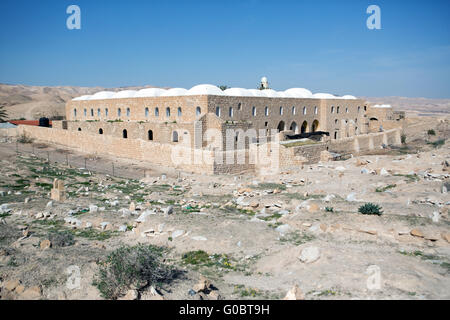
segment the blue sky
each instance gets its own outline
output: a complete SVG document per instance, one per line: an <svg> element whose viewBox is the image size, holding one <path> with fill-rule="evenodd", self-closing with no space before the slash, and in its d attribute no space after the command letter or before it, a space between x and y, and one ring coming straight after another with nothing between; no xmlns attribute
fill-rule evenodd
<svg viewBox="0 0 450 320"><path fill-rule="evenodd" d="M399 96L441 98L450 98L450 1L378 0L369 1L357 0L260 1L256 0L189 1L115 0L0 0L0 82L13 84L93 86L116 87L120 86L151 85L189 88L200 83L223 84L234 87L255 88L262 76L268 76L272 89L281 90L293 87L304 87L313 91L362 96ZM76 3L81 9L81 30L68 30L66 26L66 7ZM376 3L381 9L381 30L370 30L366 27L367 7Z"/></svg>

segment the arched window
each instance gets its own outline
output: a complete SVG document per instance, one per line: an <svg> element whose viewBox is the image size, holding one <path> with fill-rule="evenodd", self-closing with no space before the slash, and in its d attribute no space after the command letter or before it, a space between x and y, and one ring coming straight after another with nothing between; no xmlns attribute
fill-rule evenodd
<svg viewBox="0 0 450 320"><path fill-rule="evenodd" d="M120 118L121 115L121 108L118 108L118 112L117 113Z"/></svg>
<svg viewBox="0 0 450 320"><path fill-rule="evenodd" d="M170 117L170 109L168 106L166 109L166 117Z"/></svg>
<svg viewBox="0 0 450 320"><path fill-rule="evenodd" d="M265 108L265 116L268 116L269 114L269 109L267 105Z"/></svg>
<svg viewBox="0 0 450 320"><path fill-rule="evenodd" d="M331 113L334 113L334 106L331 106Z"/></svg>
<svg viewBox="0 0 450 320"><path fill-rule="evenodd" d="M156 106L155 111L154 113L157 118L159 115L159 108L157 107Z"/></svg>
<svg viewBox="0 0 450 320"><path fill-rule="evenodd" d="M174 131L172 135L172 142L176 142L180 141L178 139L178 135L177 131Z"/></svg>
<svg viewBox="0 0 450 320"><path fill-rule="evenodd" d="M126 139L128 138L127 131L125 128L123 131L123 138Z"/></svg>
<svg viewBox="0 0 450 320"><path fill-rule="evenodd" d="M178 107L177 112L178 113L178 117L181 117L182 115L182 111L181 107Z"/></svg>
<svg viewBox="0 0 450 320"><path fill-rule="evenodd" d="M200 116L201 114L201 109L198 105L196 108L196 116Z"/></svg>
<svg viewBox="0 0 450 320"><path fill-rule="evenodd" d="M319 123L318 120L314 120L313 124L312 125L312 132L314 132L318 131L319 127Z"/></svg>
<svg viewBox="0 0 450 320"><path fill-rule="evenodd" d="M280 121L280 122L277 127L278 131L281 132L285 130L285 125L284 121Z"/></svg>
<svg viewBox="0 0 450 320"><path fill-rule="evenodd" d="M364 111L367 111L367 106L364 106Z"/></svg>
<svg viewBox="0 0 450 320"><path fill-rule="evenodd" d="M233 117L233 109L231 106L229 109L229 117Z"/></svg>
<svg viewBox="0 0 450 320"><path fill-rule="evenodd" d="M318 114L318 108L316 105L314 108L314 114Z"/></svg>
<svg viewBox="0 0 450 320"><path fill-rule="evenodd" d="M82 131L81 128L78 128L78 131Z"/></svg>
<svg viewBox="0 0 450 320"><path fill-rule="evenodd" d="M97 116L100 117L101 115L101 111L99 107L97 111Z"/></svg>
<svg viewBox="0 0 450 320"><path fill-rule="evenodd" d="M280 115L283 115L283 107L281 106L279 110Z"/></svg>
<svg viewBox="0 0 450 320"><path fill-rule="evenodd" d="M105 108L105 116L108 116L108 108Z"/></svg>
<svg viewBox="0 0 450 320"><path fill-rule="evenodd" d="M131 112L129 107L128 109L127 107L126 112L127 117L129 117Z"/></svg>
<svg viewBox="0 0 450 320"><path fill-rule="evenodd" d="M340 107L338 106L337 106L337 110L336 111L338 115L340 111Z"/></svg>
<svg viewBox="0 0 450 320"><path fill-rule="evenodd" d="M304 108L303 106L303 115L306 115L307 111L306 105Z"/></svg>
<svg viewBox="0 0 450 320"><path fill-rule="evenodd" d="M77 109L76 108L72 111L74 111L74 116L76 119L77 113Z"/></svg>
<svg viewBox="0 0 450 320"><path fill-rule="evenodd" d="M216 116L220 117L221 115L221 109L218 105L216 108L216 113L215 111L216 115Z"/></svg>
<svg viewBox="0 0 450 320"><path fill-rule="evenodd" d="M145 117L148 117L149 115L149 109L147 106L145 109Z"/></svg>
<svg viewBox="0 0 450 320"><path fill-rule="evenodd" d="M346 113L350 112L349 111L347 106L346 109Z"/></svg>
<svg viewBox="0 0 450 320"><path fill-rule="evenodd" d="M335 131L334 134L334 138L336 141L337 137L337 131Z"/></svg>
<svg viewBox="0 0 450 320"><path fill-rule="evenodd" d="M240 103L238 103L238 111L240 111L242 106L242 104Z"/></svg>
<svg viewBox="0 0 450 320"><path fill-rule="evenodd" d="M335 119L335 123L337 126L338 123L338 119Z"/></svg>
<svg viewBox="0 0 450 320"><path fill-rule="evenodd" d="M153 139L153 131L152 130L148 130L148 140L152 141Z"/></svg>
<svg viewBox="0 0 450 320"><path fill-rule="evenodd" d="M84 114L85 118L87 115L87 111L88 110L84 109Z"/></svg>
<svg viewBox="0 0 450 320"><path fill-rule="evenodd" d="M90 110L91 117L95 116L94 115L94 111L95 110L91 109Z"/></svg>
<svg viewBox="0 0 450 320"><path fill-rule="evenodd" d="M296 108L294 105L292 108L292 114L295 115L296 115Z"/></svg>
<svg viewBox="0 0 450 320"><path fill-rule="evenodd" d="M256 116L256 108L254 105L252 108L252 116Z"/></svg>
<svg viewBox="0 0 450 320"><path fill-rule="evenodd" d="M358 106L358 114L360 112L361 108L362 107Z"/></svg>
<svg viewBox="0 0 450 320"><path fill-rule="evenodd" d="M99 134L102 135L103 134L103 130L101 127L99 130Z"/></svg>

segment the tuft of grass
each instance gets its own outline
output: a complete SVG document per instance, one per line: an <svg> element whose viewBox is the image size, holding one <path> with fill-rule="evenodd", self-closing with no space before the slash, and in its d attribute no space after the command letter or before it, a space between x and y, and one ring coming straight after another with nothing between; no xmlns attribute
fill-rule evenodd
<svg viewBox="0 0 450 320"><path fill-rule="evenodd" d="M386 191L388 190L396 187L396 184L392 184L388 185L384 187L380 188L380 187L375 190L377 193L381 193Z"/></svg>
<svg viewBox="0 0 450 320"><path fill-rule="evenodd" d="M383 212L382 211L380 206L372 203L367 203L359 207L358 212L362 214L369 215L382 215Z"/></svg>

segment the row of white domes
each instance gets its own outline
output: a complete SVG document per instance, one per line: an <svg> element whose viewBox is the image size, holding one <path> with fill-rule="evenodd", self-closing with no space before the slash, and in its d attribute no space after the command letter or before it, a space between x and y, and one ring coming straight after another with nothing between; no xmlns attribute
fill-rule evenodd
<svg viewBox="0 0 450 320"><path fill-rule="evenodd" d="M261 90L255 89L231 88L223 91L216 86L207 84L205 85L198 85L188 90L183 88L174 88L170 89L152 88L143 89L138 91L134 90L126 90L118 92L102 91L92 95L86 95L72 99L76 101L83 100L98 100L107 99L130 98L147 97L170 96L206 95L231 96L254 97L292 98L334 99L357 99L353 96L347 95L340 97L325 93L320 93L312 94L312 92L303 88L294 88L283 91L277 91L270 89Z"/></svg>

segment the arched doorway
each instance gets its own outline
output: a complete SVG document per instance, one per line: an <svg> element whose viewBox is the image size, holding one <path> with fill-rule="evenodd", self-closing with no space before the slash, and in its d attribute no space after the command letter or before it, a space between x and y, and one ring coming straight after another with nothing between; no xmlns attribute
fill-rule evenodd
<svg viewBox="0 0 450 320"><path fill-rule="evenodd" d="M127 131L125 128L123 131L123 138L126 139L127 139L128 135L127 137Z"/></svg>
<svg viewBox="0 0 450 320"><path fill-rule="evenodd" d="M174 131L173 134L172 138L172 142L177 142L179 141L178 136L178 135L177 131Z"/></svg>
<svg viewBox="0 0 450 320"><path fill-rule="evenodd" d="M314 132L318 131L319 127L319 123L318 120L314 120L313 124L312 125L312 132Z"/></svg>
<svg viewBox="0 0 450 320"><path fill-rule="evenodd" d="M280 123L279 123L277 128L279 132L281 132L285 130L285 123L284 121L280 121Z"/></svg>
<svg viewBox="0 0 450 320"><path fill-rule="evenodd" d="M102 135L103 134L103 130L101 127L99 130L99 134Z"/></svg>
<svg viewBox="0 0 450 320"><path fill-rule="evenodd" d="M293 122L292 123L290 127L290 130L294 132L296 135L298 132L298 126L295 121Z"/></svg>
<svg viewBox="0 0 450 320"><path fill-rule="evenodd" d="M302 124L301 129L301 133L306 133L308 128L308 124L307 121L304 121Z"/></svg>
<svg viewBox="0 0 450 320"><path fill-rule="evenodd" d="M153 139L153 131L152 130L148 130L148 140L152 141Z"/></svg>

